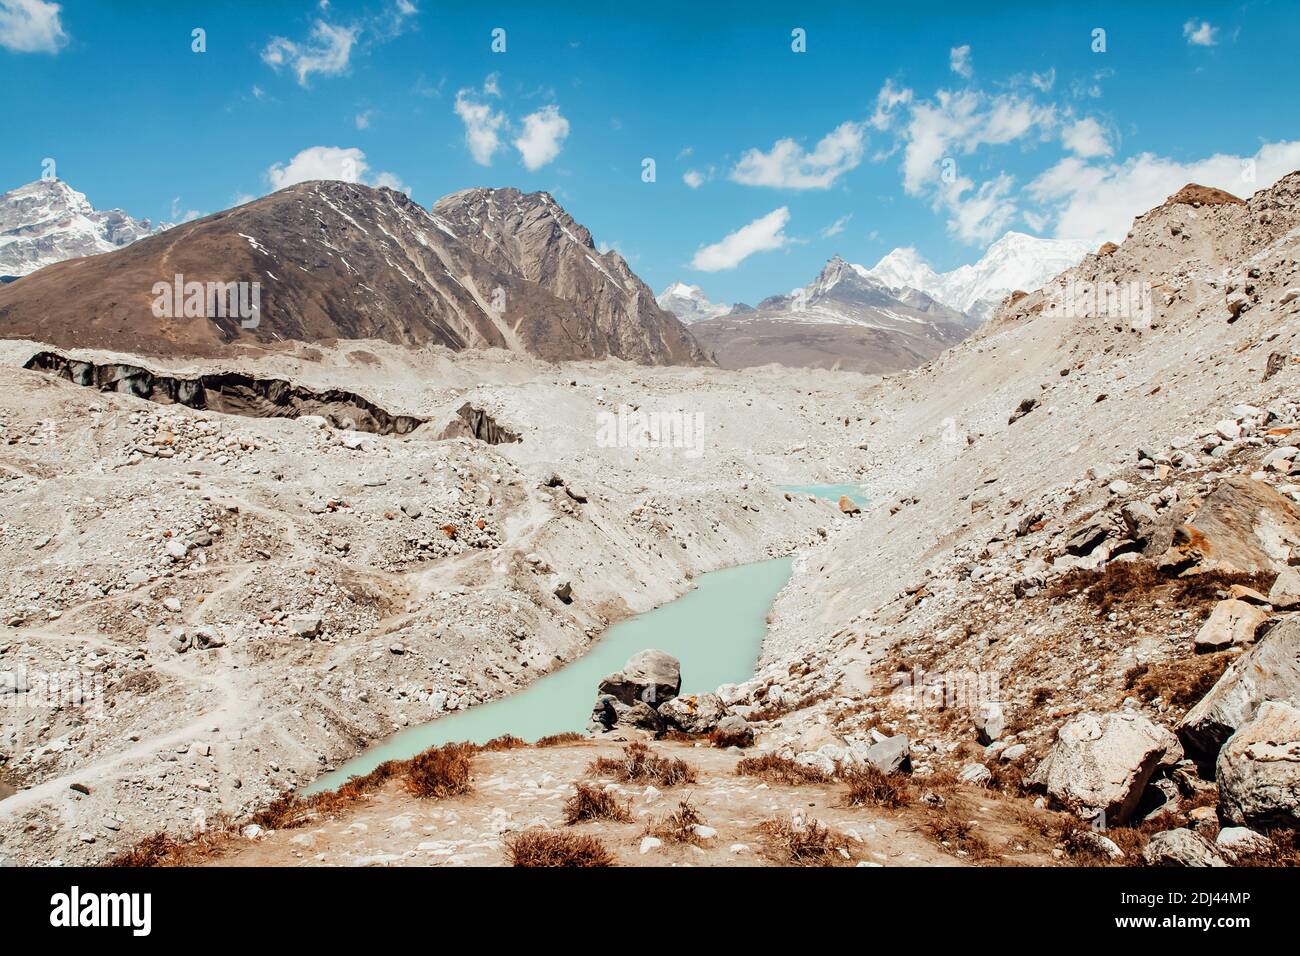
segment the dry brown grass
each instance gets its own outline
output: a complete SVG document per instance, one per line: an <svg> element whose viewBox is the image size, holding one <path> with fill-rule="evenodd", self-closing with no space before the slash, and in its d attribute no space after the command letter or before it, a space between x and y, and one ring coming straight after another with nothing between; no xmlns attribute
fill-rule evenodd
<svg viewBox="0 0 1300 956"><path fill-rule="evenodd" d="M451 743L438 747L431 748L413 758L406 764L404 777L407 790L416 796L430 798L441 798L468 793L472 787L472 757L479 749L473 745L462 743Z"/></svg>
<svg viewBox="0 0 1300 956"><path fill-rule="evenodd" d="M580 742L586 739L582 734L574 732L565 732L559 734L551 735L540 738L534 743L534 747L543 748L566 745Z"/></svg>
<svg viewBox="0 0 1300 956"><path fill-rule="evenodd" d="M902 776L885 774L874 766L864 765L853 770L845 777L849 787L844 800L848 806L857 807L866 806L895 809L910 805L914 797L909 781Z"/></svg>
<svg viewBox="0 0 1300 956"><path fill-rule="evenodd" d="M1047 597L1057 599L1079 592L1097 609L1098 615L1104 617L1118 606L1138 600L1148 604L1158 597L1183 609L1218 600L1221 591L1226 591L1232 584L1240 584L1267 593L1277 575L1266 572L1252 573L1213 571L1181 577L1169 576L1149 561L1111 562L1099 570L1072 570L1058 578L1047 590Z"/></svg>
<svg viewBox="0 0 1300 956"><path fill-rule="evenodd" d="M836 866L848 864L850 858L847 854L847 838L816 820L807 820L800 825L788 817L774 817L760 823L757 828L764 839L769 855L779 863L800 866Z"/></svg>
<svg viewBox="0 0 1300 956"><path fill-rule="evenodd" d="M996 855L986 840L977 831L976 825L958 813L961 808L945 808L931 811L926 822L926 828L936 841L955 853L963 854L974 860L984 861L994 859Z"/></svg>
<svg viewBox="0 0 1300 956"><path fill-rule="evenodd" d="M608 792L583 783L576 783L574 793L565 803L563 809L565 824L572 825L585 821L598 820L609 820L617 822L630 822L632 818L627 806L617 800L615 796Z"/></svg>
<svg viewBox="0 0 1300 956"><path fill-rule="evenodd" d="M769 783L778 783L795 786L827 782L830 778L824 773L812 767L799 764L793 759L770 753L741 759L736 766L737 775L757 777Z"/></svg>
<svg viewBox="0 0 1300 956"><path fill-rule="evenodd" d="M708 736L710 743L717 748L737 747L744 748L753 744L753 732L747 729L741 732L727 733L715 728Z"/></svg>
<svg viewBox="0 0 1300 956"><path fill-rule="evenodd" d="M497 752L508 751L528 747L528 743L521 738L508 734L494 738L478 748L485 752Z"/></svg>
<svg viewBox="0 0 1300 956"><path fill-rule="evenodd" d="M665 787L694 782L698 779L694 768L679 758L667 758L653 751L643 743L634 742L627 745L619 757L597 757L589 767L589 773L612 777L623 782L651 782Z"/></svg>
<svg viewBox="0 0 1300 956"><path fill-rule="evenodd" d="M1293 829L1274 829L1266 834L1271 846L1267 849L1249 853L1238 853L1235 860L1235 865L1253 867L1300 867L1300 833Z"/></svg>
<svg viewBox="0 0 1300 956"><path fill-rule="evenodd" d="M530 829L512 834L504 839L505 854L510 865L517 867L605 867L614 865L614 858L600 841L591 836L541 829Z"/></svg>
<svg viewBox="0 0 1300 956"><path fill-rule="evenodd" d="M1229 651L1193 655L1162 663L1141 663L1129 669L1125 676L1125 689L1144 701L1149 702L1159 697L1177 707L1189 708L1199 701L1214 685L1237 655Z"/></svg>
<svg viewBox="0 0 1300 956"><path fill-rule="evenodd" d="M672 843L685 843L698 845L703 841L694 828L698 825L704 825L706 821L690 801L690 797L685 797L679 803L677 809L650 823L646 829L646 833Z"/></svg>

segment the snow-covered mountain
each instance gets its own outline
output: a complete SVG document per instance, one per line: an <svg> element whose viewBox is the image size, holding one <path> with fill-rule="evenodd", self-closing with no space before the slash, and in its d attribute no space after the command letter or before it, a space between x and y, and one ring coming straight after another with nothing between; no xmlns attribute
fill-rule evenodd
<svg viewBox="0 0 1300 956"><path fill-rule="evenodd" d="M68 259L112 251L155 232L148 219L136 219L119 209L96 211L84 196L59 179L38 180L0 195L0 276L24 276L48 265Z"/></svg>
<svg viewBox="0 0 1300 956"><path fill-rule="evenodd" d="M894 249L866 273L895 290L915 289L967 315L973 324L981 324L1011 291L1033 292L1061 272L1076 265L1091 248L1085 243L1072 240L1044 239L1017 232L1009 232L989 247L980 260L945 273L937 273L911 248Z"/></svg>
<svg viewBox="0 0 1300 956"><path fill-rule="evenodd" d="M673 313L684 323L689 324L725 315L731 312L733 306L711 302L699 286L687 284L679 281L671 284L655 298L660 308Z"/></svg>

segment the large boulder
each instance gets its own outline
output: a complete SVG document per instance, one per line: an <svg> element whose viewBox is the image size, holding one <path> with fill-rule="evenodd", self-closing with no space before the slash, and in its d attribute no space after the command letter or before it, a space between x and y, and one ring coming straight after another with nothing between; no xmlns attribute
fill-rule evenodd
<svg viewBox="0 0 1300 956"><path fill-rule="evenodd" d="M1292 618L1276 627L1232 664L1210 691L1187 713L1177 727L1177 731L1189 754L1204 763L1212 762L1225 742L1243 725L1253 717L1260 704L1266 700L1280 700L1300 707L1300 619Z"/></svg>
<svg viewBox="0 0 1300 956"><path fill-rule="evenodd" d="M910 770L910 740L906 734L898 734L879 741L863 749L855 751L860 760L886 774Z"/></svg>
<svg viewBox="0 0 1300 956"><path fill-rule="evenodd" d="M1181 828L1156 833L1143 850L1143 860L1149 866L1172 867L1223 867L1227 864L1215 846L1190 829Z"/></svg>
<svg viewBox="0 0 1300 956"><path fill-rule="evenodd" d="M1203 652L1210 652L1253 643L1256 633L1269 615L1261 608L1242 600L1231 599L1218 602L1194 638L1195 650Z"/></svg>
<svg viewBox="0 0 1300 956"><path fill-rule="evenodd" d="M1292 610L1300 608L1300 573L1295 568L1289 567L1279 573L1268 594L1268 601L1276 608L1280 610Z"/></svg>
<svg viewBox="0 0 1300 956"><path fill-rule="evenodd" d="M623 669L604 678L600 683L598 690L600 694L608 694L629 705L640 700L656 708L664 701L678 695L681 685L680 662L665 652L653 649L640 652L628 660Z"/></svg>
<svg viewBox="0 0 1300 956"><path fill-rule="evenodd" d="M1162 558L1162 563L1187 569L1245 572L1281 571L1287 566L1291 546L1300 544L1300 515L1295 504L1267 483L1239 476L1223 480L1197 509L1193 519L1180 527L1173 546Z"/></svg>
<svg viewBox="0 0 1300 956"><path fill-rule="evenodd" d="M1220 750L1216 766L1222 816L1231 822L1240 825L1300 827L1300 708L1279 701L1265 701L1259 707L1254 717L1237 731Z"/></svg>
<svg viewBox="0 0 1300 956"><path fill-rule="evenodd" d="M727 710L719 696L712 693L697 695L690 695L673 697L658 706L658 714L671 725L687 733L694 734L706 734L718 727L720 721L727 716Z"/></svg>
<svg viewBox="0 0 1300 956"><path fill-rule="evenodd" d="M1045 791L1054 802L1086 817L1104 813L1107 825L1123 824L1132 816L1147 784L1158 766L1166 764L1171 766L1182 758L1182 750L1174 734L1139 714L1131 712L1113 712L1104 714L1086 713L1078 716L1060 728L1056 743L1028 780L1029 786Z"/></svg>

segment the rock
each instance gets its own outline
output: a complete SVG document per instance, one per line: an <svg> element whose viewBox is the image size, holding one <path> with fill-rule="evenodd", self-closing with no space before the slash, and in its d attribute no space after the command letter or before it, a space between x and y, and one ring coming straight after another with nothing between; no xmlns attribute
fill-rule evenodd
<svg viewBox="0 0 1300 956"><path fill-rule="evenodd" d="M184 630L177 630L172 633L169 643L173 651L177 653L184 653L190 649L192 645L192 639Z"/></svg>
<svg viewBox="0 0 1300 956"><path fill-rule="evenodd" d="M1218 651L1229 647L1253 644L1256 633L1268 616L1262 608L1240 600L1230 599L1218 602L1194 638L1194 647L1199 652Z"/></svg>
<svg viewBox="0 0 1300 956"><path fill-rule="evenodd" d="M754 733L749 724L741 716L734 714L727 714L719 720L716 729L717 733L738 746L750 746L754 740Z"/></svg>
<svg viewBox="0 0 1300 956"><path fill-rule="evenodd" d="M400 656L407 654L407 647L401 642L395 642L388 647L391 654Z"/></svg>
<svg viewBox="0 0 1300 956"><path fill-rule="evenodd" d="M1083 713L1060 728L1055 744L1028 780L1029 786L1045 791L1055 803L1088 817L1104 812L1107 825L1121 824L1127 821L1136 809L1144 788L1159 764L1175 762L1182 757L1181 747L1173 734L1139 714L1130 712Z"/></svg>
<svg viewBox="0 0 1300 956"><path fill-rule="evenodd" d="M588 500L588 495L585 489L579 485L569 483L565 485L565 490L568 496L573 500L579 503L586 503Z"/></svg>
<svg viewBox="0 0 1300 956"><path fill-rule="evenodd" d="M717 836L718 832L716 828L703 824L694 824L693 829L696 836L702 839L710 839Z"/></svg>
<svg viewBox="0 0 1300 956"><path fill-rule="evenodd" d="M1177 733L1190 754L1204 764L1213 762L1224 743L1243 725L1253 717L1261 702L1268 700L1282 701L1300 707L1300 620L1292 618L1272 629L1257 644L1234 661L1211 689L1183 718L1177 727Z"/></svg>
<svg viewBox="0 0 1300 956"><path fill-rule="evenodd" d="M972 762L964 765L958 775L960 781L981 787L987 786L992 778L992 774L988 767L980 763Z"/></svg>
<svg viewBox="0 0 1300 956"><path fill-rule="evenodd" d="M806 751L796 755L794 759L797 764L816 770L828 777L834 776L837 768L835 762L828 756L818 751Z"/></svg>
<svg viewBox="0 0 1300 956"><path fill-rule="evenodd" d="M1253 718L1239 729L1223 746L1216 763L1216 775L1220 796L1220 810L1223 817L1234 824L1293 828L1300 827L1300 708L1280 701L1266 701L1261 703Z"/></svg>
<svg viewBox="0 0 1300 956"><path fill-rule="evenodd" d="M1268 602L1279 610L1291 610L1300 608L1300 573L1291 567L1287 567L1279 573L1268 593Z"/></svg>
<svg viewBox="0 0 1300 956"><path fill-rule="evenodd" d="M999 739L1006 730L1006 718L1004 709L1000 703L994 702L985 702L978 707L973 717L973 721L980 743L988 745Z"/></svg>
<svg viewBox="0 0 1300 956"><path fill-rule="evenodd" d="M1028 751L1027 745L1022 744L1015 744L1007 747L1000 753L999 758L1002 761L1008 763L1017 763L1024 758Z"/></svg>
<svg viewBox="0 0 1300 956"><path fill-rule="evenodd" d="M164 607L169 611L173 613L180 613L182 606L180 600L174 597L169 597L163 600Z"/></svg>
<svg viewBox="0 0 1300 956"><path fill-rule="evenodd" d="M1110 535L1110 527L1107 523L1100 521L1091 521L1080 527L1065 540L1064 549L1067 553L1079 557L1087 556Z"/></svg>
<svg viewBox="0 0 1300 956"><path fill-rule="evenodd" d="M609 694L626 704L632 704L639 700L655 705L678 695L681 684L680 664L677 659L662 651L653 649L640 652L629 659L622 670L608 676L601 681L597 691L601 694Z"/></svg>
<svg viewBox="0 0 1300 956"><path fill-rule="evenodd" d="M135 569L127 573L125 580L128 585L137 586L145 583L149 580L149 576L146 571L139 569Z"/></svg>
<svg viewBox="0 0 1300 956"><path fill-rule="evenodd" d="M1232 584L1229 589L1229 597L1233 599L1264 607L1272 607L1267 597L1254 589L1241 584Z"/></svg>
<svg viewBox="0 0 1300 956"><path fill-rule="evenodd" d="M241 835L248 840L256 840L262 837L264 830L260 825L254 824L248 824L241 829Z"/></svg>
<svg viewBox="0 0 1300 956"><path fill-rule="evenodd" d="M75 782L69 785L69 789L87 796L91 795L91 789L86 784Z"/></svg>
<svg viewBox="0 0 1300 956"><path fill-rule="evenodd" d="M194 629L192 643L195 649L202 650L214 649L225 646L224 641L215 630L210 627L202 626Z"/></svg>
<svg viewBox="0 0 1300 956"><path fill-rule="evenodd" d="M860 508L851 498L846 495L842 495L839 500L838 506L840 511L845 514L855 515L861 512Z"/></svg>
<svg viewBox="0 0 1300 956"><path fill-rule="evenodd" d="M1079 828L1075 833L1075 838L1097 853L1113 859L1122 859L1124 854L1120 847L1107 837L1096 831L1089 828Z"/></svg>
<svg viewBox="0 0 1300 956"><path fill-rule="evenodd" d="M910 741L906 734L899 734L874 743L863 750L856 751L862 761L871 765L885 774L890 774L901 771L910 771Z"/></svg>
<svg viewBox="0 0 1300 956"><path fill-rule="evenodd" d="M174 559L179 560L184 558L188 552L188 547L186 543L176 538L169 538L164 546L167 554Z"/></svg>
<svg viewBox="0 0 1300 956"><path fill-rule="evenodd" d="M1117 479L1109 483L1108 488L1109 492L1113 495L1120 496L1127 495L1132 490L1132 486L1128 482L1121 479Z"/></svg>
<svg viewBox="0 0 1300 956"><path fill-rule="evenodd" d="M639 853L643 855L662 846L662 841L658 838L651 836L646 836L641 840L639 848Z"/></svg>
<svg viewBox="0 0 1300 956"><path fill-rule="evenodd" d="M554 585L553 592L560 601L566 604L572 603L573 598L573 594L571 582L567 580L558 580Z"/></svg>
<svg viewBox="0 0 1300 956"><path fill-rule="evenodd" d="M408 518L417 519L421 517L423 512L421 504L417 500L411 499L405 499L400 506L401 510Z"/></svg>
<svg viewBox="0 0 1300 956"><path fill-rule="evenodd" d="M1215 840L1215 845L1220 852L1235 863L1239 856L1272 852L1273 842L1263 835L1245 827L1224 827L1219 830Z"/></svg>
<svg viewBox="0 0 1300 956"><path fill-rule="evenodd" d="M1249 478L1237 476L1223 480L1196 511L1194 519L1178 529L1173 546L1160 560L1163 566L1176 566L1184 573L1191 568L1248 573L1268 571L1279 572L1287 567L1292 544L1300 544L1300 518L1293 503L1268 484Z"/></svg>
<svg viewBox="0 0 1300 956"><path fill-rule="evenodd" d="M311 639L318 636L321 629L322 621L320 615L302 615L291 617L288 622L289 633L296 638Z"/></svg>
<svg viewBox="0 0 1300 956"><path fill-rule="evenodd" d="M1136 540L1146 540L1159 518L1151 505L1143 501L1129 501L1121 509L1121 516L1128 530L1130 536Z"/></svg>
<svg viewBox="0 0 1300 956"><path fill-rule="evenodd" d="M1225 440L1230 441L1236 441L1241 435L1241 427L1235 420L1229 419L1225 419L1216 423L1215 430L1218 435Z"/></svg>
<svg viewBox="0 0 1300 956"><path fill-rule="evenodd" d="M1175 867L1222 867L1227 865L1213 845L1190 829L1181 828L1155 833L1142 852L1144 862L1150 866Z"/></svg>
<svg viewBox="0 0 1300 956"><path fill-rule="evenodd" d="M658 707L658 713L670 724L688 733L700 735L710 733L728 713L718 694L707 693L700 695L677 696L666 701Z"/></svg>

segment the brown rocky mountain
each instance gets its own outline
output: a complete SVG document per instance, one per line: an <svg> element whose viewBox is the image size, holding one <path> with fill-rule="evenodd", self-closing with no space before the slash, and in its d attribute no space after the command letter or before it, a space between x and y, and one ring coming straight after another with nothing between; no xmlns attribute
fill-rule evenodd
<svg viewBox="0 0 1300 956"><path fill-rule="evenodd" d="M453 193L437 202L431 210L470 248L500 270L537 284L564 301L579 303L592 320L589 346L597 356L603 347L609 353L625 357L646 353L656 365L706 362L706 354L672 314L659 307L651 290L637 277L617 251L598 252L589 230L577 222L545 192L524 194L514 188L476 188Z"/></svg>
<svg viewBox="0 0 1300 956"><path fill-rule="evenodd" d="M617 357L644 364L705 363L710 358L675 317L656 308L651 295L616 254L597 255L590 236L544 194L510 194L514 215L490 227L491 241L477 234L472 209L451 199L439 205L452 216L431 213L399 192L349 183L318 181L295 185L248 204L188 223L111 253L59 262L0 288L0 336L152 354L216 355L235 345L270 345L284 340L315 341L372 338L413 346L436 344L456 350L494 346L553 360ZM222 317L209 307L188 318L177 301L170 317L158 317L159 282L171 286L179 274L185 283L249 283L243 301L252 301L251 283L259 283L260 310L255 322L245 312Z"/></svg>

